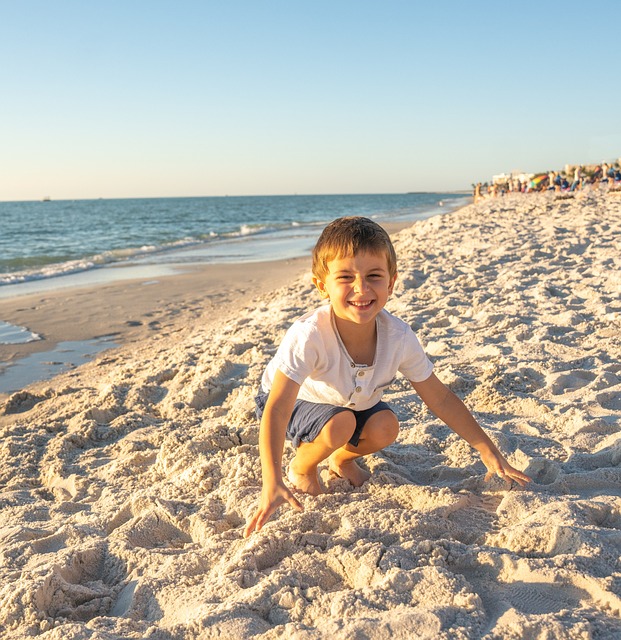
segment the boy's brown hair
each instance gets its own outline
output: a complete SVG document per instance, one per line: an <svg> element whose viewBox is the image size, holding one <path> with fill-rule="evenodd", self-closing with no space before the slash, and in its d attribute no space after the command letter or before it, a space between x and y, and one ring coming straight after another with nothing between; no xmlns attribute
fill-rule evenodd
<svg viewBox="0 0 621 640"><path fill-rule="evenodd" d="M386 255L390 278L397 273L397 261L396 254L388 233L379 225L368 218L357 216L337 218L325 227L318 240L312 252L312 272L315 277L322 279L328 274L328 262L335 259L350 257L362 252L382 253Z"/></svg>

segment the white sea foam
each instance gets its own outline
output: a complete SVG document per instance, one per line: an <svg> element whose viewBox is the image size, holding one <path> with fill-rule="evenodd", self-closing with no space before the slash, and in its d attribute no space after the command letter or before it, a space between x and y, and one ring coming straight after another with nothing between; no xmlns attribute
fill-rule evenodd
<svg viewBox="0 0 621 640"><path fill-rule="evenodd" d="M240 228L238 234L230 234L233 235L239 235L243 236L256 235L263 232L269 228L265 226L249 225L243 224Z"/></svg>
<svg viewBox="0 0 621 640"><path fill-rule="evenodd" d="M41 336L24 327L14 325L0 320L0 344L21 344L41 340Z"/></svg>
<svg viewBox="0 0 621 640"><path fill-rule="evenodd" d="M25 282L61 276L80 272L95 268L96 265L94 260L77 260L45 266L37 269L27 270L10 273L0 274L0 285L6 285L19 284Z"/></svg>
<svg viewBox="0 0 621 640"><path fill-rule="evenodd" d="M129 262L142 257L164 253L177 249L198 245L204 242L193 238L185 238L161 246L147 245L136 248L116 249L83 259L61 262L30 269L0 274L0 286L17 284L79 273L116 263Z"/></svg>

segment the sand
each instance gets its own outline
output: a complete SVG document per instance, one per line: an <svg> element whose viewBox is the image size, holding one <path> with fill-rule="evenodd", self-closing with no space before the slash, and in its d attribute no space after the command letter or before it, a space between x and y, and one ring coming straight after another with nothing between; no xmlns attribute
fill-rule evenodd
<svg viewBox="0 0 621 640"><path fill-rule="evenodd" d="M398 442L365 460L373 478L358 489L324 474L329 493L316 498L302 496L303 514L283 506L259 534L243 539L243 523L254 510L261 487L253 395L265 365L291 322L318 301L306 272L275 291L254 296L246 292L233 313L216 320L197 292L194 307L160 319L161 328L100 355L93 362L9 397L1 406L0 635L9 640L35 636L48 640L147 638L158 640L229 638L434 639L621 638L621 339L621 195L582 191L570 199L550 194L516 195L477 203L451 214L420 222L394 235L401 275L388 308L412 324L435 363L437 372L465 401L511 462L535 478L527 488L484 481L484 469L475 452L425 409L406 382L399 380L386 395L402 422Z"/></svg>
<svg viewBox="0 0 621 640"><path fill-rule="evenodd" d="M33 353L48 351L60 342L92 340L105 336L125 344L139 342L159 334L174 331L177 326L193 324L199 319L202 325L225 321L229 315L235 315L245 301L284 285L308 270L309 258L241 264L211 264L186 267L174 275L125 279L116 277L116 272L122 272L122 267L107 267L108 279L96 285L49 288L33 293L0 300L0 318L16 326L25 327L45 339L20 344L0 345L0 361L10 362Z"/></svg>

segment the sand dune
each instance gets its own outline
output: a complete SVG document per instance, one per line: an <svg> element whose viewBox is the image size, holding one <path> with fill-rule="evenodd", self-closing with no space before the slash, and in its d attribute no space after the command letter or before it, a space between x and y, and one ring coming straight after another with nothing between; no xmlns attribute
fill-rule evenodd
<svg viewBox="0 0 621 640"><path fill-rule="evenodd" d="M388 308L413 325L436 365L436 373L459 394L513 463L535 479L526 489L484 479L484 468L474 451L428 412L405 381L397 380L386 397L401 418L401 431L396 444L365 460L373 478L358 490L325 474L328 493L317 498L303 497L304 513L282 507L261 533L242 538L243 523L254 509L260 489L257 425L252 398L264 367L291 322L318 300L307 277L252 301L231 320L204 328L179 324L147 340L107 352L88 365L10 397L1 407L0 534L1 545L0 633L7 640L36 636L47 640L145 638L159 640L229 638L434 639L621 638L621 278L621 195L583 192L570 199L557 199L554 194L517 195L481 202L451 214L422 221L394 236L401 276Z"/></svg>

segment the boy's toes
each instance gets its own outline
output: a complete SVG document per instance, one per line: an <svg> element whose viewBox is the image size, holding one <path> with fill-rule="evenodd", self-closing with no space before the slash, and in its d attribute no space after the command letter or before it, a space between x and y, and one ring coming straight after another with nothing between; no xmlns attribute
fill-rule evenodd
<svg viewBox="0 0 621 640"><path fill-rule="evenodd" d="M329 464L330 472L337 477L346 479L355 487L359 487L370 478L370 473L359 466L355 460L353 460L345 464L338 465L331 460Z"/></svg>
<svg viewBox="0 0 621 640"><path fill-rule="evenodd" d="M340 474L339 470L331 464L330 464L328 468L328 469L330 476L333 476L339 478L343 477Z"/></svg>
<svg viewBox="0 0 621 640"><path fill-rule="evenodd" d="M291 464L290 464L287 470L287 478L294 489L300 492L315 496L325 492L325 491L321 483L317 472L310 474L301 474L294 471Z"/></svg>

